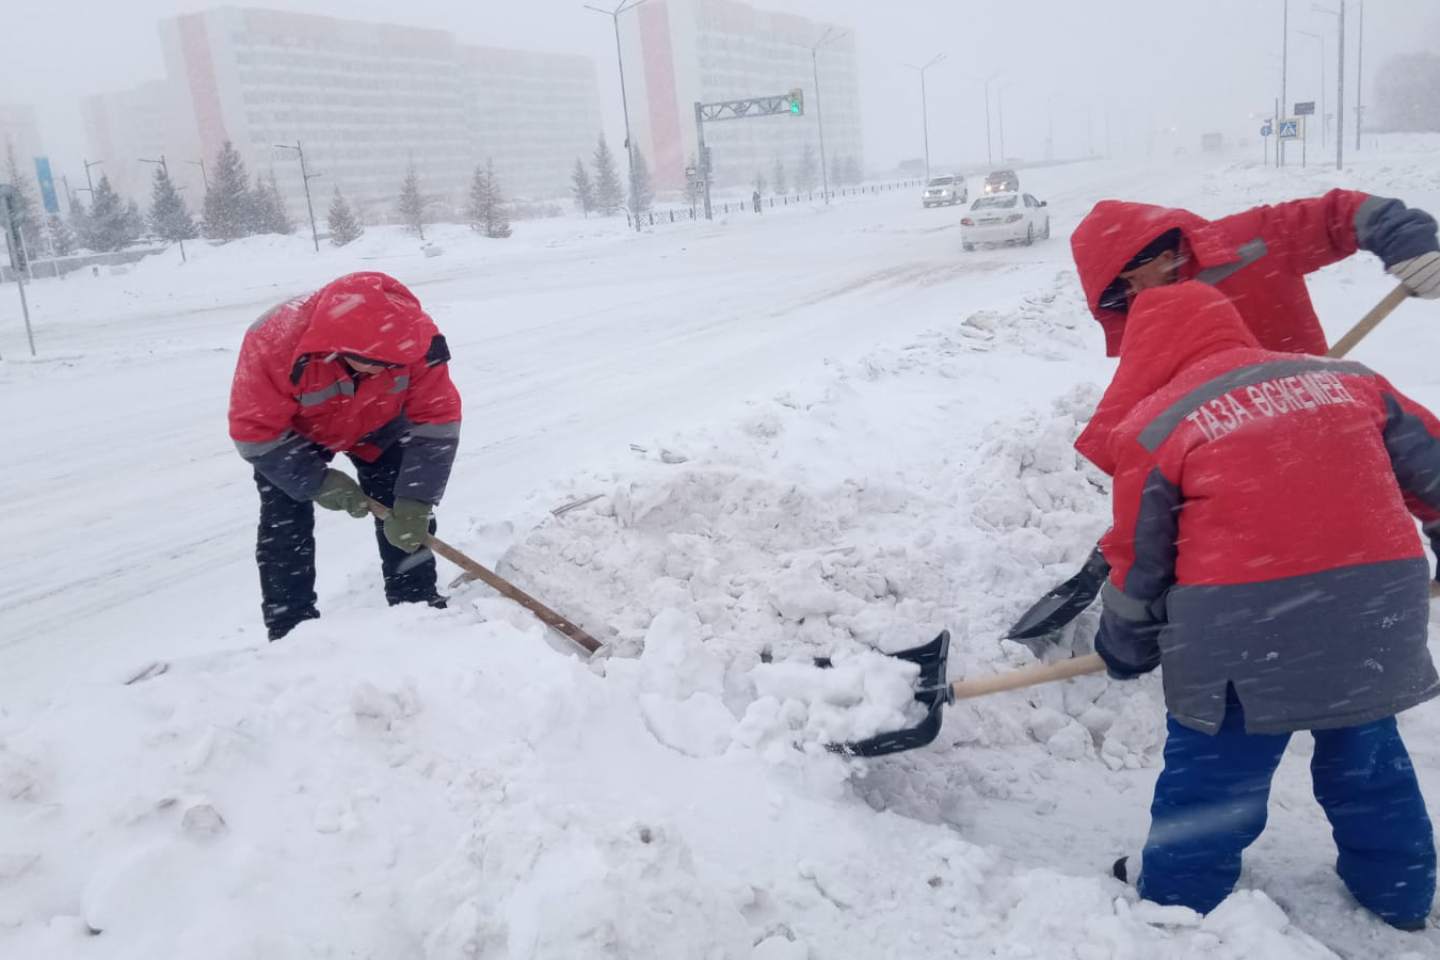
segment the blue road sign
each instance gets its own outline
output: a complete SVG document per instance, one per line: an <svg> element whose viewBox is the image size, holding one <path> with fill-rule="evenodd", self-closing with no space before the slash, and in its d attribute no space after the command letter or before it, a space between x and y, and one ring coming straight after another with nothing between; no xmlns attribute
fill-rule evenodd
<svg viewBox="0 0 1440 960"><path fill-rule="evenodd" d="M1263 137L1268 137L1272 135L1273 131L1272 125L1268 122L1261 127L1260 134Z"/></svg>
<svg viewBox="0 0 1440 960"><path fill-rule="evenodd" d="M1295 139L1299 137L1299 121L1295 119L1287 119L1279 121L1279 131L1278 136L1282 139Z"/></svg>
<svg viewBox="0 0 1440 960"><path fill-rule="evenodd" d="M52 173L48 157L34 157L37 180L40 187L44 209L50 214L58 214L60 210Z"/></svg>

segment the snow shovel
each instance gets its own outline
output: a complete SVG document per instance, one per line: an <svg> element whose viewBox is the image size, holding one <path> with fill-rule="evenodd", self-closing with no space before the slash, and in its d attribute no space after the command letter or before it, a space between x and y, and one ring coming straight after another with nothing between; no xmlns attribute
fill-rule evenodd
<svg viewBox="0 0 1440 960"><path fill-rule="evenodd" d="M458 566L475 579L480 580L505 597L524 607L535 615L542 623L561 634L592 655L602 645L583 629L473 559L431 534L427 534L423 545ZM383 521L389 510L378 502L370 499L369 504L372 513Z"/></svg>
<svg viewBox="0 0 1440 960"><path fill-rule="evenodd" d="M1047 593L1021 616L1006 635L1007 639L1027 641L1055 633L1079 616L1093 601L1103 586L1109 567L1097 547L1080 571ZM1331 347L1326 356L1332 358L1342 358L1404 301L1412 296L1407 287L1402 284L1397 286Z"/></svg>
<svg viewBox="0 0 1440 960"><path fill-rule="evenodd" d="M891 656L918 664L921 669L914 697L928 708L925 720L912 727L883 733L858 741L827 745L830 751L858 757L872 757L910 750L929 744L937 737L941 727L943 708L959 699L967 699L1103 671L1106 666L1096 653L1053 663L1022 668L984 678L946 682L950 637L948 631L942 631L935 639L924 645L896 653Z"/></svg>

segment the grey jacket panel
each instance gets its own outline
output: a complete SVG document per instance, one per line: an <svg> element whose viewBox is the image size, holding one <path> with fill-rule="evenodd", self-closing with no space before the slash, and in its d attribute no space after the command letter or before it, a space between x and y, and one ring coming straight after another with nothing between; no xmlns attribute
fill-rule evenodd
<svg viewBox="0 0 1440 960"><path fill-rule="evenodd" d="M1224 717L1226 684L1233 683L1245 710L1247 732L1270 733L1360 725L1403 711L1440 694L1440 681L1427 648L1430 573L1428 562L1419 558L1345 567L1307 575L1239 585L1174 587L1166 596L1166 624L1157 637L1165 663L1164 680L1167 706L1178 722L1204 732L1217 731Z"/></svg>

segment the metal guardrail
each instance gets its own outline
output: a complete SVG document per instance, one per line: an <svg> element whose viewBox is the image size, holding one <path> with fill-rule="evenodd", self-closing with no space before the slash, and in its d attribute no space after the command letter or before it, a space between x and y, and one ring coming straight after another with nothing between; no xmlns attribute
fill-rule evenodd
<svg viewBox="0 0 1440 960"><path fill-rule="evenodd" d="M67 274L95 266L107 266L134 263L148 256L164 252L169 245L135 248L120 251L44 259L32 258L26 280L61 277ZM14 282L15 270L8 264L0 264L0 282Z"/></svg>

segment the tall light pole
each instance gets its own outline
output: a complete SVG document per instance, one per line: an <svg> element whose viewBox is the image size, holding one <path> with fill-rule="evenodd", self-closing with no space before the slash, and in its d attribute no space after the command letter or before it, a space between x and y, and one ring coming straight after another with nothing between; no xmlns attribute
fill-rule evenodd
<svg viewBox="0 0 1440 960"><path fill-rule="evenodd" d="M820 161L822 176L822 190L824 202L829 205L828 175L822 111L820 105L820 87L818 77L818 50L828 42L841 39L846 35L843 31L836 33L834 27L829 27L815 45L811 47L812 59L812 67L815 95L815 107L819 132L820 154Z"/></svg>
<svg viewBox="0 0 1440 960"><path fill-rule="evenodd" d="M921 83L922 101L922 124L924 139L925 161L925 177L927 184L930 179L930 163L928 139L928 105L926 92L925 73L932 67L945 60L946 56L944 53L939 53L922 66L905 65L919 73Z"/></svg>
<svg viewBox="0 0 1440 960"><path fill-rule="evenodd" d="M170 184L172 190L174 190L174 184L169 178L168 165L163 154L157 159L138 158L138 162L156 165L160 167L166 179ZM188 262L188 260L184 246L184 237L177 237L182 257L182 263Z"/></svg>
<svg viewBox="0 0 1440 960"><path fill-rule="evenodd" d="M997 71L985 79L985 99L987 134L986 138L987 146L987 165L993 167L992 137L992 126L990 106L991 101L990 88L991 83L1002 75L1004 71Z"/></svg>
<svg viewBox="0 0 1440 960"><path fill-rule="evenodd" d="M91 196L92 204L94 199L94 192L93 183L90 172L90 167L95 166L102 165L104 161L90 161L84 158L83 162L87 179L87 187Z"/></svg>
<svg viewBox="0 0 1440 960"><path fill-rule="evenodd" d="M202 174L202 180L207 194L209 189L208 175L206 169L205 162L203 158L196 160L191 160L185 161L191 165L198 165Z"/></svg>
<svg viewBox="0 0 1440 960"><path fill-rule="evenodd" d="M1288 73L1288 8L1289 0L1284 0L1283 4L1284 10L1282 25L1282 68L1280 101L1279 110L1288 111L1287 87ZM1278 112L1275 121L1277 140L1277 167L1283 166L1284 145L1285 141L1279 138L1279 127L1283 114Z"/></svg>
<svg viewBox="0 0 1440 960"><path fill-rule="evenodd" d="M1356 99L1356 118L1355 122L1356 134L1355 150L1360 151L1363 120L1363 112L1364 108L1362 99L1363 81L1363 73L1364 13L1365 7L1364 0L1359 0L1359 34L1357 44Z"/></svg>
<svg viewBox="0 0 1440 960"><path fill-rule="evenodd" d="M307 205L307 209L312 230L312 236L315 252L319 253L318 235L309 185L309 180L321 176L321 174L309 174L307 168L301 143L298 139L294 145L284 144L274 144L276 148L296 151L298 155Z"/></svg>
<svg viewBox="0 0 1440 960"><path fill-rule="evenodd" d="M1308 31L1298 31L1301 35L1313 38L1320 43L1321 110L1322 126L1322 149L1327 145L1328 116L1325 58L1325 47L1323 35Z"/></svg>
<svg viewBox="0 0 1440 960"><path fill-rule="evenodd" d="M620 15L641 5L647 0L623 0L614 10L607 10L586 4L585 8L611 18L614 29L617 54L617 60L622 98L622 109L624 120L629 182L632 200L636 195L636 170L628 110L628 100L626 91L620 33L618 24ZM634 219L636 232L641 230L640 219L637 210ZM697 163L704 165L705 157L698 157Z"/></svg>
<svg viewBox="0 0 1440 960"><path fill-rule="evenodd" d="M1337 16L1338 28L1337 89L1337 109L1336 113L1337 127L1337 170L1343 169L1343 148L1344 140L1343 119L1344 97L1344 63L1345 45L1344 41L1345 3L1341 0L1338 11L1316 4L1312 4L1313 11Z"/></svg>
<svg viewBox="0 0 1440 960"><path fill-rule="evenodd" d="M35 357L36 352L25 290L25 271L17 268L23 259L28 269L28 260L22 253L20 257L15 257L15 245L20 236L20 230L11 206L11 196L16 190L8 184L0 184L0 226L4 230L7 248L16 267L16 279L31 357Z"/></svg>
<svg viewBox="0 0 1440 960"><path fill-rule="evenodd" d="M1005 130L1004 93L1015 85L1012 81L1001 86L997 93L1000 150L1001 156L1001 165L1005 165Z"/></svg>

